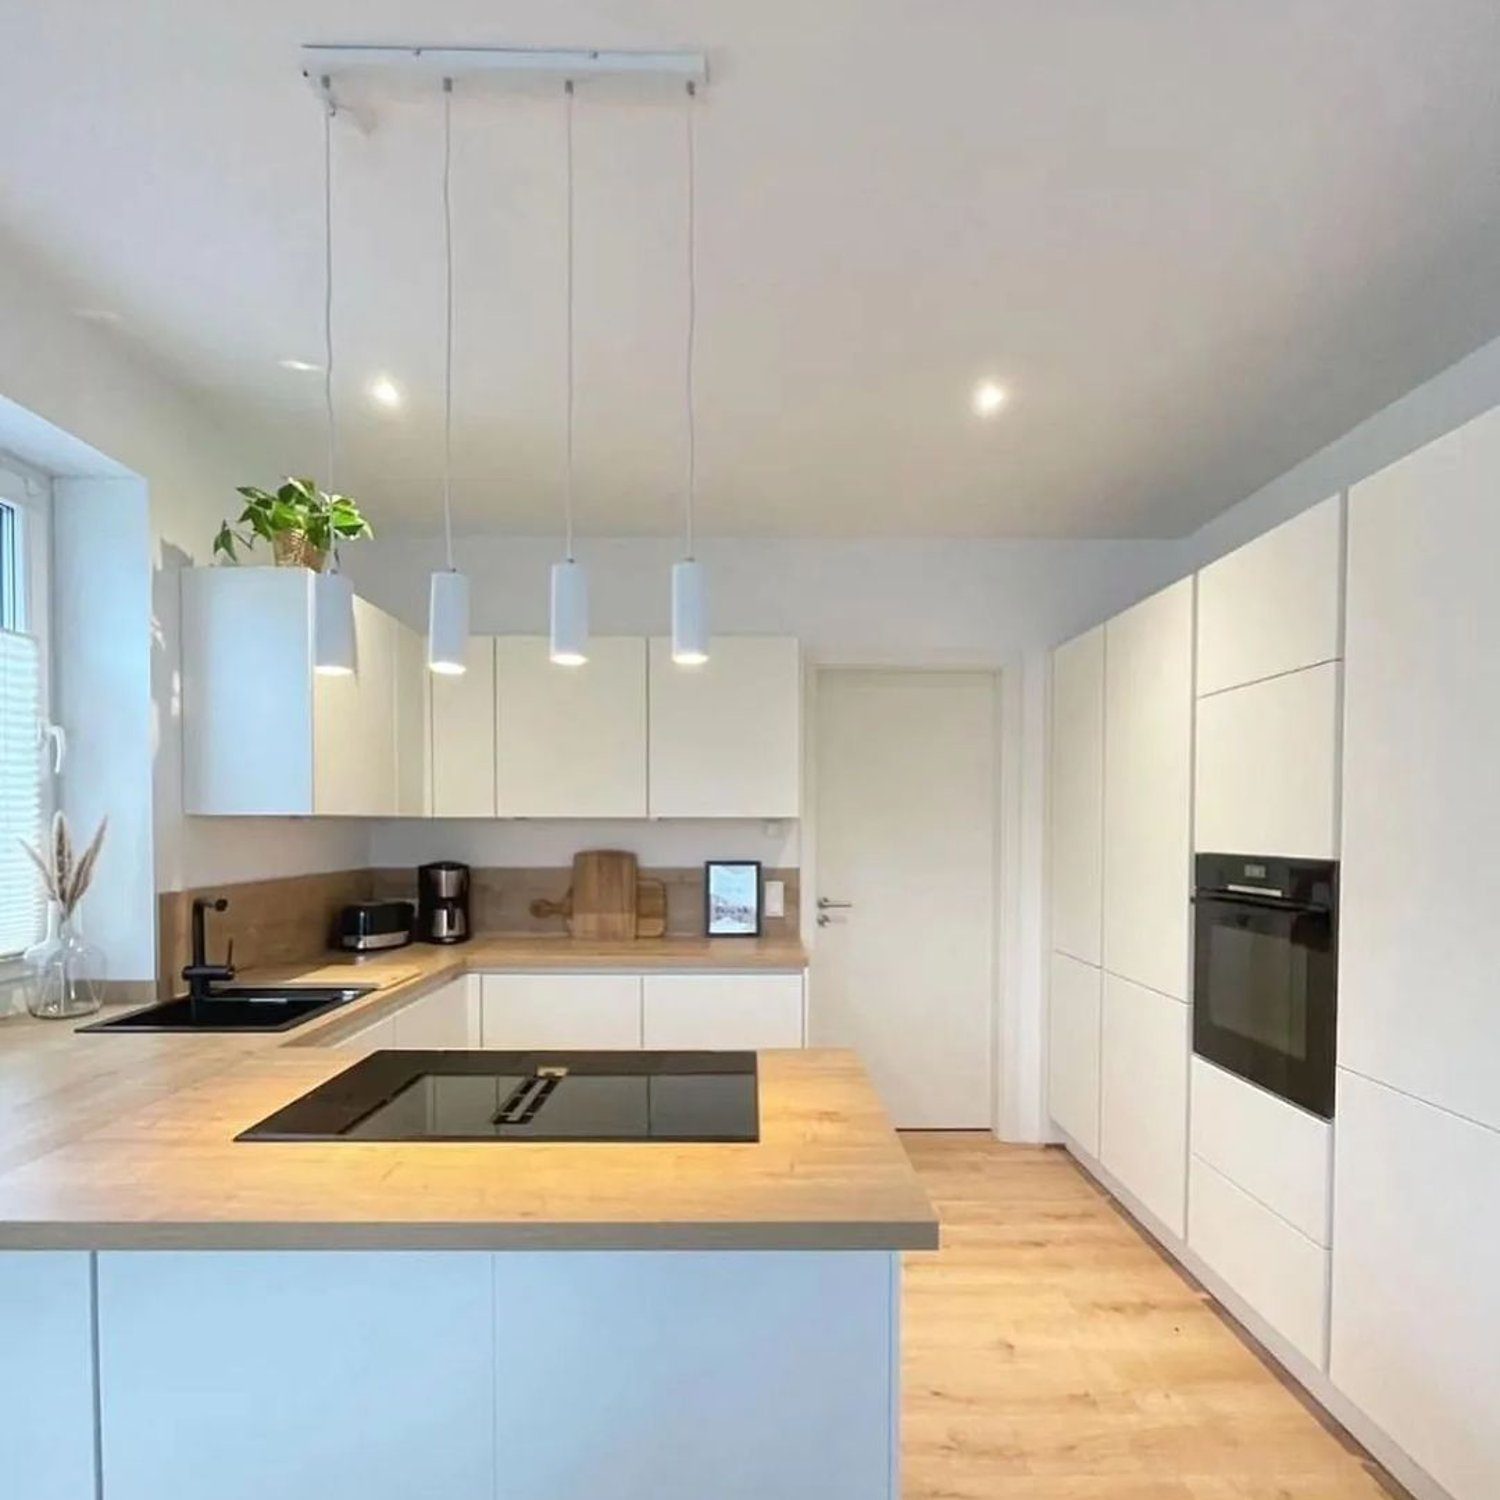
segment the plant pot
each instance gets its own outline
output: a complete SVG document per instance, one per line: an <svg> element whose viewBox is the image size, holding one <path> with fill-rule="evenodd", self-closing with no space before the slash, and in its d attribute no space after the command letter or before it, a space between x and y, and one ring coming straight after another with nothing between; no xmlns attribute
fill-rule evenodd
<svg viewBox="0 0 1500 1500"><path fill-rule="evenodd" d="M315 572L322 572L326 555L325 551L310 544L306 534L299 531L277 532L272 539L273 558L277 566L307 568Z"/></svg>

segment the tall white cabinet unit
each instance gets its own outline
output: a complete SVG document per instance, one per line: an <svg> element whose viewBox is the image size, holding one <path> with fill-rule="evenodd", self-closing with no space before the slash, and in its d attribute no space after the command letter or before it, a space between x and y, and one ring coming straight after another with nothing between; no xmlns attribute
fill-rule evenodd
<svg viewBox="0 0 1500 1500"><path fill-rule="evenodd" d="M420 643L410 628L363 600L355 599L357 673L345 676L321 676L313 668L313 574L303 568L215 567L182 571L183 804L189 814L393 816L411 806L423 752L420 738L412 733L411 702L424 691L411 668Z"/></svg>
<svg viewBox="0 0 1500 1500"><path fill-rule="evenodd" d="M799 643L790 637L715 636L708 663L682 667L672 661L669 640L653 637L649 647L649 804L652 817L797 818L801 813L802 681Z"/></svg>
<svg viewBox="0 0 1500 1500"><path fill-rule="evenodd" d="M1190 819L1193 717L1193 581L1190 577L1168 587L1109 621L1106 627L1103 883L1103 962L1106 970L1184 1003L1189 997L1189 897L1191 889Z"/></svg>
<svg viewBox="0 0 1500 1500"><path fill-rule="evenodd" d="M1459 1500L1500 1495L1500 1425L1493 1419L1500 1382L1500 1288L1495 1247L1500 1241L1500 1019L1495 976L1495 916L1500 895L1494 836L1500 820L1500 595L1493 576L1500 540L1500 409L1479 417L1352 489L1349 502L1339 1026L1339 1090L1336 1126L1331 1373L1335 1383Z"/></svg>
<svg viewBox="0 0 1500 1500"><path fill-rule="evenodd" d="M1331 860L1338 855L1338 799L1341 698L1343 503L1336 494L1202 570L1198 580L1197 739L1194 814L1194 847L1201 851Z"/></svg>
<svg viewBox="0 0 1500 1500"><path fill-rule="evenodd" d="M1087 1153L1098 1155L1102 976L1101 967L1105 633L1102 625L1057 649L1053 656L1050 773L1051 955L1049 993L1048 1058L1048 1110L1055 1123Z"/></svg>

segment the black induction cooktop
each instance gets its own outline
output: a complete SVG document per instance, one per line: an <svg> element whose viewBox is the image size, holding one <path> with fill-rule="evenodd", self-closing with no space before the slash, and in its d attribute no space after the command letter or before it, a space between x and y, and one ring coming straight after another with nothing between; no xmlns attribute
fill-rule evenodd
<svg viewBox="0 0 1500 1500"><path fill-rule="evenodd" d="M384 1051L372 1054L240 1134L238 1140L400 1142L429 1141L602 1142L754 1142L759 1139L756 1058L753 1052L632 1051L628 1052Z"/></svg>

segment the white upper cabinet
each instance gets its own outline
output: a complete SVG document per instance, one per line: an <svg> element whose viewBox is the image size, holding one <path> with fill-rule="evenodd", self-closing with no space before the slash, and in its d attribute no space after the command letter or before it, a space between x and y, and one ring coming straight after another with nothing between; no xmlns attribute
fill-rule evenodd
<svg viewBox="0 0 1500 1500"><path fill-rule="evenodd" d="M392 815L397 811L398 789L396 725L397 621L358 596L353 600L357 669L353 674L314 674L314 809L322 815Z"/></svg>
<svg viewBox="0 0 1500 1500"><path fill-rule="evenodd" d="M1053 948L1096 966L1101 961L1105 634L1102 625L1057 648L1053 655L1051 750L1051 939Z"/></svg>
<svg viewBox="0 0 1500 1500"><path fill-rule="evenodd" d="M1500 548L1500 410L1496 408L1353 488L1350 501L1346 661L1338 1052L1341 1065L1500 1129L1500 1003L1497 999L1495 915L1500 906L1500 862L1495 858L1500 809L1500 594L1493 575Z"/></svg>
<svg viewBox="0 0 1500 1500"><path fill-rule="evenodd" d="M430 674L430 745L431 811L435 817L496 817L496 746L495 637L469 636L466 654L466 670L461 674Z"/></svg>
<svg viewBox="0 0 1500 1500"><path fill-rule="evenodd" d="M403 625L362 599L354 600L358 672L328 677L313 671L313 573L298 568L216 567L183 570L182 579L183 642L184 806L189 814L393 816L399 808L396 695Z"/></svg>
<svg viewBox="0 0 1500 1500"><path fill-rule="evenodd" d="M403 817L420 817L430 813L431 783L428 766L429 744L429 673L426 662L426 640L420 633L397 621L396 626L395 672L396 814Z"/></svg>
<svg viewBox="0 0 1500 1500"><path fill-rule="evenodd" d="M1197 691L1200 696L1332 660L1340 656L1341 498L1333 496L1205 568L1199 573Z"/></svg>
<svg viewBox="0 0 1500 1500"><path fill-rule="evenodd" d="M1193 715L1193 581L1190 577L1161 591L1108 622L1106 628L1103 887L1103 957L1105 969L1183 1001L1188 998L1189 965L1190 824Z"/></svg>
<svg viewBox="0 0 1500 1500"><path fill-rule="evenodd" d="M1197 750L1195 772L1194 845L1200 851L1334 860L1338 853L1338 762L1340 699L1340 665L1330 662L1199 699L1196 709Z"/></svg>
<svg viewBox="0 0 1500 1500"><path fill-rule="evenodd" d="M550 661L547 637L507 636L496 640L497 778L500 817L630 818L646 816L647 704L646 640L639 637L591 637L586 664L563 668Z"/></svg>
<svg viewBox="0 0 1500 1500"><path fill-rule="evenodd" d="M802 681L799 642L787 637L715 636L707 664L681 667L672 662L669 640L652 638L649 662L650 764L650 815L656 817L794 818L800 816Z"/></svg>

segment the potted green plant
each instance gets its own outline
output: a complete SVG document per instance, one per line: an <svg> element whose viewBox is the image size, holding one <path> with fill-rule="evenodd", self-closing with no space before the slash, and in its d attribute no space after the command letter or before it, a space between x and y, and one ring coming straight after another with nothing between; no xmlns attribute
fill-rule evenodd
<svg viewBox="0 0 1500 1500"><path fill-rule="evenodd" d="M214 542L214 554L238 562L239 549L250 550L261 540L270 542L276 566L304 566L316 572L321 571L329 549L340 542L374 535L353 498L321 491L312 479L289 477L274 493L252 486L237 487L237 491L247 502L236 523L223 522Z"/></svg>

